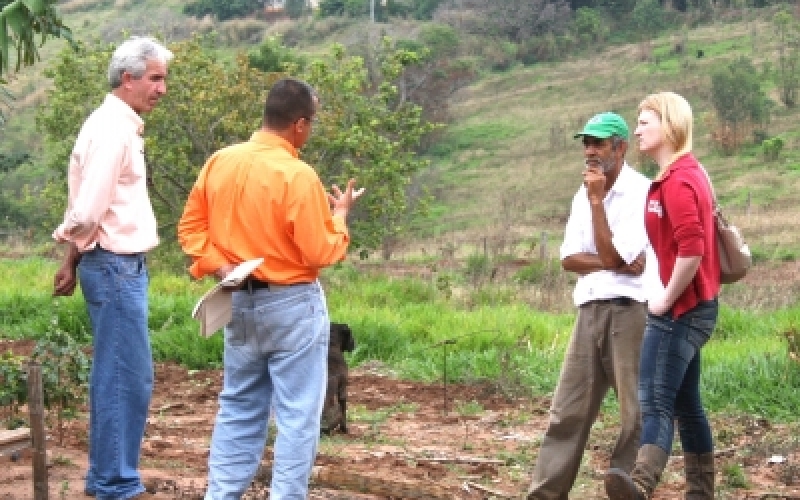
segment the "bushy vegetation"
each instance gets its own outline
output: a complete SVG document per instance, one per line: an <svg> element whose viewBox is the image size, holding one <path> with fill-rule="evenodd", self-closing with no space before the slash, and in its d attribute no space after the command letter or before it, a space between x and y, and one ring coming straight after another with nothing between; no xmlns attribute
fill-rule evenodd
<svg viewBox="0 0 800 500"><path fill-rule="evenodd" d="M534 311L501 287L481 287L480 302L469 305L441 291L433 282L362 274L348 264L323 274L332 320L351 324L358 346L350 356L351 365L376 360L400 376L430 381L441 380L445 351L449 381L482 381L529 395L544 395L553 391L574 318L573 314L557 314ZM704 351L703 399L713 411L745 412L779 420L792 420L800 409L800 397L795 389L800 382L800 365L795 359L799 353L788 348L786 332L798 331L800 308L768 312L735 311L723 306L716 333ZM6 311L0 323L1 337L45 339L57 310L59 329L73 335L76 342L88 344L85 307L78 291L75 297L52 299L49 288L55 263L31 259L20 261L0 261L0 279L9 284L0 294L0 310ZM189 281L186 277L155 273L150 287L150 326L153 349L157 360L175 360L190 368L220 367L222 343L219 333L206 340L198 335L196 323L190 317L191 306L211 283ZM510 294L509 300L495 302L498 293ZM516 381L512 389L506 384L512 379Z"/></svg>
<svg viewBox="0 0 800 500"><path fill-rule="evenodd" d="M264 0L195 0L185 4L183 10L185 14L197 17L203 17L207 15L211 15L221 21L227 20L240 17L244 17L264 8Z"/></svg>
<svg viewBox="0 0 800 500"><path fill-rule="evenodd" d="M351 220L354 247L366 252L378 248L384 239L404 230L415 213L424 211L425 193L411 191L414 174L428 166L427 160L415 154L423 137L436 127L422 116L421 108L404 97L397 82L407 67L416 64L421 56L411 51L394 48L387 38L377 47L372 67L367 68L363 59L349 54L342 46L333 46L326 55L301 66L289 53L277 51L277 40L264 45L250 57L271 70L288 63L283 73L264 72L250 65L248 57L240 55L232 65L225 62L211 49L213 39L198 37L169 46L177 56L170 68L170 96L147 117L148 132L145 147L152 181L149 188L159 223L172 228L182 212L185 199L201 167L213 152L227 145L247 140L261 125L264 97L272 82L288 73L313 84L323 104L313 136L303 150L303 158L317 170L325 185L344 184L352 177L370 188ZM113 47L107 45L85 46L79 54L63 51L50 74L55 87L49 94L50 106L41 108L36 119L42 131L51 174L48 186L41 192L49 210L46 221L53 228L65 208L66 170L62 159L67 158L84 118L102 100L106 85L104 75Z"/></svg>

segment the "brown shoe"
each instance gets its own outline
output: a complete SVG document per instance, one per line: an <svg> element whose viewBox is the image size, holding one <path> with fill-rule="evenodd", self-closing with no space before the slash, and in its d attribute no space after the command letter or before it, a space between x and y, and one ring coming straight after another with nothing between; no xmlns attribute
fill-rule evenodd
<svg viewBox="0 0 800 500"><path fill-rule="evenodd" d="M174 500L175 497L169 495L164 493L157 492L155 493L144 492L131 498L130 500Z"/></svg>

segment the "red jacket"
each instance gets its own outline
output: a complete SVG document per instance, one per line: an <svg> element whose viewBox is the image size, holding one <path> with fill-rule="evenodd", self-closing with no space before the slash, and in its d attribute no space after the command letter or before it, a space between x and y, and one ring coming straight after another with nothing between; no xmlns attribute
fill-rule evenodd
<svg viewBox="0 0 800 500"><path fill-rule="evenodd" d="M657 256L661 281L666 286L672 274L677 257L702 256L700 265L694 278L672 306L672 317L677 318L692 309L701 301L711 300L718 295L720 288L720 270L713 209L713 196L706 176L693 154L687 153L676 160L661 179L652 183L648 194L645 218L645 226L651 244Z"/></svg>

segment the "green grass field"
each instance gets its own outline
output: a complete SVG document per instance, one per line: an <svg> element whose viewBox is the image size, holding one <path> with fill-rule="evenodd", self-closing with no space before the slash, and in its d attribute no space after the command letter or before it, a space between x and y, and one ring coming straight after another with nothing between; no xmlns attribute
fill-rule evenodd
<svg viewBox="0 0 800 500"><path fill-rule="evenodd" d="M532 397L551 393L558 377L562 356L571 332L573 315L538 312L521 303L489 306L478 304L467 308L441 294L430 283L412 279L392 279L385 276L361 274L348 264L325 272L323 277L332 320L351 324L358 348L348 357L352 366L377 361L397 377L441 382L446 358L448 381L487 382L500 389ZM715 335L704 350L703 390L708 408L715 412L744 413L781 421L793 420L800 411L800 364L789 359L785 332L798 327L800 307L774 311L748 312L723 307ZM69 298L51 298L50 291L55 262L32 258L19 260L0 259L0 279L4 284L0 293L0 338L36 338L55 326L66 331L82 342L90 343L88 320L80 292ZM185 277L157 273L152 278L150 292L150 326L155 357L161 361L175 361L194 369L220 366L222 345L220 333L208 339L201 338L190 315L194 302L211 283L193 282ZM613 407L613 397L606 402Z"/></svg>

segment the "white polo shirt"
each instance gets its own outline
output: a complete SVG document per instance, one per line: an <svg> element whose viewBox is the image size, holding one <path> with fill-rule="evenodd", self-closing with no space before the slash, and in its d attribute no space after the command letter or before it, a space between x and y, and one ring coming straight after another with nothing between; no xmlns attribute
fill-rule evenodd
<svg viewBox="0 0 800 500"><path fill-rule="evenodd" d="M578 278L573 295L575 305L579 306L593 300L627 297L642 303L655 296L661 288L654 251L650 247L644 224L645 203L651 181L625 163L612 187L603 200L606 216L612 235L612 244L625 262L630 264L641 252L646 251L646 264L644 273L640 276L633 276L612 271L597 271ZM574 254L585 253L597 254L591 217L591 211L586 188L583 184L573 198L570 215L566 226L563 244L560 249L561 260Z"/></svg>

